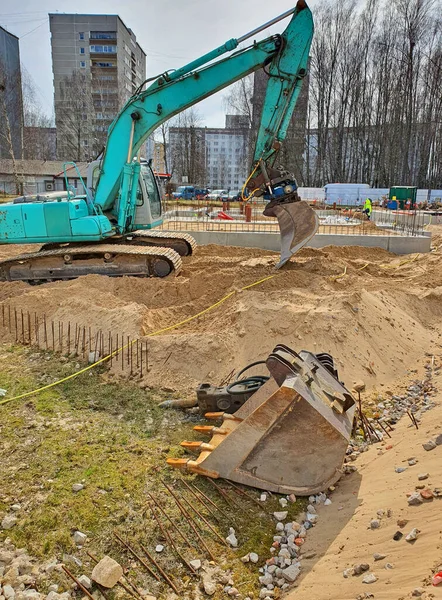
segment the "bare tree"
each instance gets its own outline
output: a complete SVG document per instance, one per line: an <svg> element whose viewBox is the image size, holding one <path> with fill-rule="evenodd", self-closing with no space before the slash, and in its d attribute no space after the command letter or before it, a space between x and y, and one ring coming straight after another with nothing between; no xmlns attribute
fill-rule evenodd
<svg viewBox="0 0 442 600"><path fill-rule="evenodd" d="M13 76L11 70L7 69L5 63L0 59L0 157L3 153L1 148L5 148L5 155L12 160L17 195L23 192L23 172L20 162L23 157L22 153L23 113L20 76L19 78L16 73Z"/></svg>
<svg viewBox="0 0 442 600"><path fill-rule="evenodd" d="M200 184L204 182L206 177L205 144L205 138L204 129L202 126L202 118L195 107L193 107L181 113L171 122L169 130L169 143L171 166L171 172L176 180L181 182L185 176L189 183Z"/></svg>
<svg viewBox="0 0 442 600"><path fill-rule="evenodd" d="M92 118L94 109L89 83L84 74L77 70L70 76L66 76L60 83L60 105L56 111L57 119L56 123L57 131L57 153L60 159L65 160L83 161L92 158L94 150L93 146L95 134Z"/></svg>

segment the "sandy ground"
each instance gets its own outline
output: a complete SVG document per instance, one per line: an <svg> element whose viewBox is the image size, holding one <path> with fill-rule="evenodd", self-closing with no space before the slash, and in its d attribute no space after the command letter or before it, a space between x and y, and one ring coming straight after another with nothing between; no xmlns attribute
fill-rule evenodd
<svg viewBox="0 0 442 600"><path fill-rule="evenodd" d="M376 600L398 600L411 597L415 588L423 587L425 592L422 598L442 598L442 586L433 587L430 580L433 570L442 564L442 541L441 520L442 500L436 498L419 506L408 506L406 493L415 491L415 486L424 483L430 489L442 486L442 445L429 452L424 450L422 444L442 432L442 375L433 380L439 386L438 405L424 415L418 432L407 418L402 419L396 427L391 440L371 447L369 451L360 455L354 464L358 467L358 471L341 479L332 497L332 505L318 508L319 517L318 524L308 535L303 552L316 551L316 557L303 561L304 568L296 589L287 596L288 600L354 600L360 594L371 593ZM369 573L374 573L379 580L372 584L365 584L361 581L366 574L343 578L343 570L362 563L369 563ZM391 517L382 516L380 529L370 530L370 521L377 518L377 511L392 511ZM414 543L405 542L405 537L416 526L422 532ZM394 541L393 536L399 529L405 535L400 541ZM407 458L416 457L419 462L414 466L408 467ZM374 562L373 553L385 554L387 558ZM418 481L419 473L429 473L429 478L422 482ZM407 466L405 473L395 473L395 467ZM401 530L397 523L399 519L409 521ZM385 569L386 562L392 564L394 569Z"/></svg>

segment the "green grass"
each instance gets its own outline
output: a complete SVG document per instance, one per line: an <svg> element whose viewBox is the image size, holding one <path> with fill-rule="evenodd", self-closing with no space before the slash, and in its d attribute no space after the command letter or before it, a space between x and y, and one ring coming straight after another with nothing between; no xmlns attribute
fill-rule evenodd
<svg viewBox="0 0 442 600"><path fill-rule="evenodd" d="M193 535L160 481L166 480L184 495L182 486L174 482L181 476L167 467L166 456L181 456L180 440L195 439L192 421L185 412L159 409L157 404L168 396L158 391L146 391L129 382L107 382L105 367L100 367L42 393L0 406L0 453L2 457L2 481L0 499L0 518L17 502L22 505L18 525L6 532L0 531L0 539L10 537L15 544L42 560L74 553L86 564L81 570L70 565L77 574L90 573L92 565L86 554L77 550L71 535L77 529L88 535L88 549L98 556L109 554L126 565L133 562L112 537L115 530L136 545L138 541L152 549L162 537L149 512L146 491L152 492L187 536ZM244 594L258 591L256 565L243 564L237 558L252 550L259 554L262 562L268 557L274 529L274 520L249 501L239 500L246 510L228 506L204 478L198 478L198 484L229 516L228 522L222 521L217 528L225 538L231 525L235 527L241 547L235 553L216 544L208 532L204 535L223 568L232 568L235 583ZM39 353L17 346L0 346L0 387L8 390L8 397L31 390L76 371L76 364L48 353ZM188 581L188 575L172 554L160 558L168 572L174 572L177 581ZM131 579L162 598L163 587L156 589L140 567L130 570ZM278 497L273 497L266 505L267 511L279 510ZM204 552L188 551L187 558L204 558ZM290 505L290 514L294 519L302 504ZM72 490L73 483L84 483L84 489L76 494ZM68 585L63 575L59 575L62 590ZM212 517L206 512L206 517L216 526Z"/></svg>

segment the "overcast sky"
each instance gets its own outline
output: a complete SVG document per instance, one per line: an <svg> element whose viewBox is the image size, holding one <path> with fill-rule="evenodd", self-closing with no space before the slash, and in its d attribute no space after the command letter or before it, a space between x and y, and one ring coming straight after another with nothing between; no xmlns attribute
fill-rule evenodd
<svg viewBox="0 0 442 600"><path fill-rule="evenodd" d="M15 3L8 0L0 0L0 25L20 38L21 61L34 80L42 107L48 114L53 112L53 90L48 12L99 14L118 14L128 27L132 29L146 54L147 77L152 76L169 69L177 68L220 45L232 37L236 38L292 7L296 0L202 0L78 0L71 2L52 0L20 0ZM224 118L223 91L199 104L199 108L206 126L224 126ZM272 33L282 31L288 22L287 19L266 32L259 34L258 40Z"/></svg>

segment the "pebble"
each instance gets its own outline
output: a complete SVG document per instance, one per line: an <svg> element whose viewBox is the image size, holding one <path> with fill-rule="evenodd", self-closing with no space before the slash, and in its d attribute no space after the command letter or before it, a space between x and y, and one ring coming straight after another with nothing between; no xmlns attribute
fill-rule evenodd
<svg viewBox="0 0 442 600"><path fill-rule="evenodd" d="M200 569L202 564L200 559L193 559L195 560L191 560L189 563L195 571Z"/></svg>
<svg viewBox="0 0 442 600"><path fill-rule="evenodd" d="M286 498L281 498L279 499L279 503L283 509L284 508L287 506L288 502Z"/></svg>
<svg viewBox="0 0 442 600"><path fill-rule="evenodd" d="M6 515L3 519L1 523L1 527L5 530L7 530L11 529L17 524L18 520L14 515Z"/></svg>
<svg viewBox="0 0 442 600"><path fill-rule="evenodd" d="M370 528L374 530L380 527L380 521L376 519L372 519L370 523Z"/></svg>
<svg viewBox="0 0 442 600"><path fill-rule="evenodd" d="M437 445L442 445L442 434L439 434L435 439L436 446Z"/></svg>
<svg viewBox="0 0 442 600"><path fill-rule="evenodd" d="M393 538L394 541L398 541L403 537L403 533L401 531L397 531L394 535Z"/></svg>
<svg viewBox="0 0 442 600"><path fill-rule="evenodd" d="M287 581L291 583L294 582L299 575L300 573L300 565L299 563L295 563L293 564L282 571L282 577Z"/></svg>
<svg viewBox="0 0 442 600"><path fill-rule="evenodd" d="M8 585L3 585L2 592L4 597L8 600L13 600L15 596L15 591L13 587L11 585L7 584Z"/></svg>
<svg viewBox="0 0 442 600"><path fill-rule="evenodd" d="M417 587L419 588L415 588L412 592L412 596L414 597L418 597L422 596L425 592L425 589L421 587Z"/></svg>
<svg viewBox="0 0 442 600"><path fill-rule="evenodd" d="M421 481L428 479L429 475L429 473L422 473L418 475L418 480Z"/></svg>
<svg viewBox="0 0 442 600"><path fill-rule="evenodd" d="M294 503L295 503L297 499L296 498L295 494L290 494L288 497L289 502Z"/></svg>
<svg viewBox="0 0 442 600"><path fill-rule="evenodd" d="M78 545L84 545L85 541L86 543L87 535L79 531L75 531L74 536L73 534L74 543Z"/></svg>
<svg viewBox="0 0 442 600"><path fill-rule="evenodd" d="M94 567L91 576L93 581L107 588L112 588L123 575L123 570L120 564L110 557L105 555Z"/></svg>
<svg viewBox="0 0 442 600"><path fill-rule="evenodd" d="M19 504L14 504L11 506L11 510L16 512L21 510L21 505Z"/></svg>
<svg viewBox="0 0 442 600"><path fill-rule="evenodd" d="M412 458L408 459L408 464L409 466L413 466L417 464L418 460L415 458Z"/></svg>
<svg viewBox="0 0 442 600"><path fill-rule="evenodd" d="M231 533L226 539L226 540L232 547L236 548L238 545L238 541L236 536L235 533Z"/></svg>
<svg viewBox="0 0 442 600"><path fill-rule="evenodd" d="M328 506L332 504L332 502L328 497L324 502L324 506Z"/></svg>
<svg viewBox="0 0 442 600"><path fill-rule="evenodd" d="M214 595L216 591L216 584L210 579L206 577L206 578L203 579L203 587L206 594L210 596Z"/></svg>
<svg viewBox="0 0 442 600"><path fill-rule="evenodd" d="M433 440L429 440L429 441L425 443L422 445L423 447L426 451L430 451L436 448L437 445L435 441Z"/></svg>
<svg viewBox="0 0 442 600"><path fill-rule="evenodd" d="M385 559L387 556L387 555L379 553L374 553L373 556L374 560L377 561Z"/></svg>
<svg viewBox="0 0 442 600"><path fill-rule="evenodd" d="M418 536L420 532L421 531L416 528L413 528L410 532L405 538L407 542L411 542L417 539Z"/></svg>
<svg viewBox="0 0 442 600"><path fill-rule="evenodd" d="M434 494L433 493L429 488L420 491L420 493L423 499L427 500L431 500L434 498Z"/></svg>
<svg viewBox="0 0 442 600"><path fill-rule="evenodd" d="M289 511L282 511L278 512L274 512L273 514L277 521L283 521L287 518L288 512Z"/></svg>
<svg viewBox="0 0 442 600"><path fill-rule="evenodd" d="M92 583L90 579L85 575L81 575L78 579L82 586L88 590L90 590L92 587Z"/></svg>
<svg viewBox="0 0 442 600"><path fill-rule="evenodd" d="M240 560L244 563L246 563L250 562L250 554L248 554L244 555Z"/></svg>
<svg viewBox="0 0 442 600"><path fill-rule="evenodd" d="M418 492L414 492L408 497L407 501L410 506L413 506L422 504L423 500L420 493Z"/></svg>
<svg viewBox="0 0 442 600"><path fill-rule="evenodd" d="M263 493L260 496L260 500L261 502L265 502L267 499L267 494Z"/></svg>
<svg viewBox="0 0 442 600"><path fill-rule="evenodd" d="M159 553L163 552L164 548L165 547L161 544L157 544L159 545L156 545L155 550L158 554Z"/></svg>
<svg viewBox="0 0 442 600"><path fill-rule="evenodd" d="M406 471L406 467L396 467L395 470L396 473L401 473L405 471Z"/></svg>
<svg viewBox="0 0 442 600"><path fill-rule="evenodd" d="M369 573L371 574L366 575L362 580L363 583L370 584L376 582L378 578L377 577L374 573Z"/></svg>
<svg viewBox="0 0 442 600"><path fill-rule="evenodd" d="M353 570L353 575L359 575L369 570L370 566L370 565L366 563L361 563L363 564L354 565Z"/></svg>
<svg viewBox="0 0 442 600"><path fill-rule="evenodd" d="M249 556L250 556L250 560L251 562L256 564L258 562L259 558L258 554L253 552L251 552Z"/></svg>
<svg viewBox="0 0 442 600"><path fill-rule="evenodd" d="M364 381L363 380L359 380L355 382L353 386L353 390L357 392L361 392L365 390L366 385Z"/></svg>
<svg viewBox="0 0 442 600"><path fill-rule="evenodd" d="M393 569L394 567L394 565L390 563L386 563L384 566L385 569L390 570L388 569Z"/></svg>
<svg viewBox="0 0 442 600"><path fill-rule="evenodd" d="M76 483L72 485L72 491L76 493L84 489L84 485L80 483Z"/></svg>

